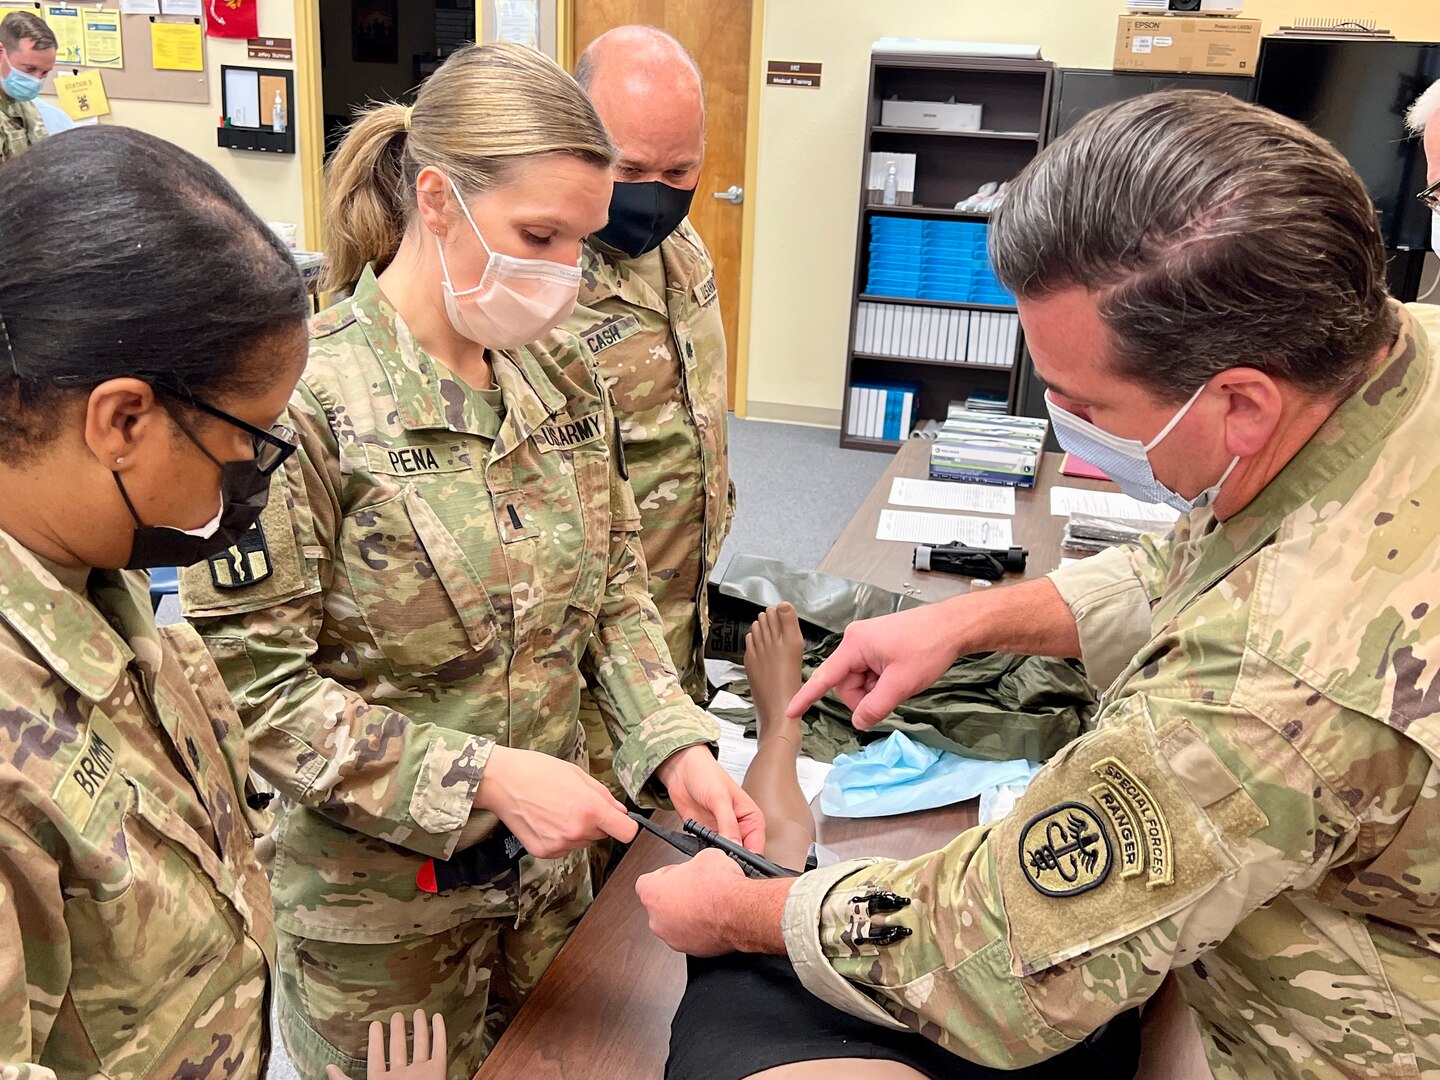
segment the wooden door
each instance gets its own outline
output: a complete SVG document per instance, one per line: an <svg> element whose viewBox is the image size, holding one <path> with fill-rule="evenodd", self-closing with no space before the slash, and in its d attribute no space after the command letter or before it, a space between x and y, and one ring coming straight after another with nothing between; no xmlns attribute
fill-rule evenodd
<svg viewBox="0 0 1440 1080"><path fill-rule="evenodd" d="M741 206L712 196L745 183L747 152L746 140L750 58L751 0L574 0L574 45L576 57L597 36L617 26L635 23L653 25L668 32L685 45L700 63L706 86L707 133L706 154L689 217L714 258L727 347L729 407L734 408L735 394L743 212Z"/></svg>

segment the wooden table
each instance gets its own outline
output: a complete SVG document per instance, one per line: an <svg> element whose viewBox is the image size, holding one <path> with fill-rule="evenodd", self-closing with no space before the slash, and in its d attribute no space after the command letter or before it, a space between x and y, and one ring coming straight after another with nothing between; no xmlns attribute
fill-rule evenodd
<svg viewBox="0 0 1440 1080"><path fill-rule="evenodd" d="M650 1080L661 1077L668 1053L669 1025L685 986L685 958L671 952L649 933L647 918L633 891L640 876L681 856L657 838L642 832L520 1013L479 1072L476 1080L523 1077L528 1080ZM912 439L901 450L819 567L822 571L903 592L907 582L928 602L968 592L970 580L946 574L918 572L911 567L912 544L875 540L876 526L896 476L925 477L930 443ZM938 848L977 821L976 800L928 812L877 819L831 819L818 809L815 805L819 841L844 858L871 854L906 859ZM1047 454L1035 489L1018 491L1013 537L1032 552L1024 579L1042 576L1057 566L1064 520L1049 515L1049 489L1057 483L1095 489L1112 488L1110 484L1060 476L1061 455ZM1161 1037L1153 1077L1171 1080L1203 1074L1176 1069L1177 1053L1193 1053L1193 1045L1174 1048L1188 1037L1193 1043L1193 1024L1181 1004L1165 1014L1179 1035ZM657 819L673 828L675 817L666 813Z"/></svg>
<svg viewBox="0 0 1440 1080"><path fill-rule="evenodd" d="M817 568L824 573L880 586L895 592L906 592L909 584L926 601L943 600L969 591L971 580L946 573L917 571L912 567L913 544L875 539L881 512L887 505L894 477L926 478L931 442L912 438L896 453L891 464ZM1060 472L1062 454L1046 453L1037 482L1033 489L1016 489L1016 513L1013 519L1013 541L1031 552L1024 575L1009 575L1005 581L1027 580L1043 576L1058 567L1066 518L1050 516L1050 489L1058 485L1094 490L1116 490L1112 483L1063 476Z"/></svg>
<svg viewBox="0 0 1440 1080"><path fill-rule="evenodd" d="M635 881L643 874L683 857L657 838L643 831L519 1014L478 1073L477 1079L522 1077L529 1080L659 1080L668 1054L670 1022L685 987L685 960L650 934L646 914L634 894ZM846 858L874 853L906 859L938 848L975 822L974 801L936 811L872 820L840 821L821 817L819 841ZM679 826L674 814L657 814L657 821L673 829Z"/></svg>

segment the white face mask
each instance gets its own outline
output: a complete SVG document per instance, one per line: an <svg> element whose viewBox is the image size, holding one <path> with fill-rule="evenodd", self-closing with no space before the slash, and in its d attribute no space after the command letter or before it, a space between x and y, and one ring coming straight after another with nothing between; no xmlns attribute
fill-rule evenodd
<svg viewBox="0 0 1440 1080"><path fill-rule="evenodd" d="M1216 483L1201 492L1193 499L1187 499L1162 483L1154 476L1148 455L1177 425L1206 388L1206 384L1201 386L1149 443L1118 437L1056 405L1047 390L1045 400L1057 438L1062 448L1105 472L1126 494L1142 502L1162 503L1185 513L1212 502L1240 460L1238 456L1234 458Z"/></svg>
<svg viewBox="0 0 1440 1080"><path fill-rule="evenodd" d="M218 532L224 512L224 499L222 498L220 506L217 510L215 516L206 524L196 529L190 530L177 529L178 532L203 539L209 539Z"/></svg>
<svg viewBox="0 0 1440 1080"><path fill-rule="evenodd" d="M519 258L490 250L452 179L448 181L465 218L489 256L487 266L477 287L457 291L451 278L440 237L435 237L442 267L446 311L455 332L490 349L511 349L536 341L568 317L576 303L582 278L578 265L565 266L548 260Z"/></svg>

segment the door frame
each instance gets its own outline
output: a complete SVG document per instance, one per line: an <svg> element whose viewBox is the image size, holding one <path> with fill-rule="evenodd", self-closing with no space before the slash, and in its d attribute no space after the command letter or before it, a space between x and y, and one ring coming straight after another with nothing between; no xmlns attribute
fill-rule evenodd
<svg viewBox="0 0 1440 1080"><path fill-rule="evenodd" d="M324 160L323 134L324 122L321 73L319 6L316 0L294 0L296 93L297 145L301 170L303 248L312 251L323 251L325 243L323 206L324 190L323 164Z"/></svg>

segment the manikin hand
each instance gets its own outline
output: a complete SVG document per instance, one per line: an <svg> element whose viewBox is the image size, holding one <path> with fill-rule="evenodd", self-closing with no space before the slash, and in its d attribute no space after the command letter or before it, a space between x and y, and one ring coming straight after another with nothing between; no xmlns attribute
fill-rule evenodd
<svg viewBox="0 0 1440 1080"><path fill-rule="evenodd" d="M417 1009L414 1014L414 1059L407 1062L407 1044L405 1018L398 1011L391 1016L388 1061L385 1046L384 1027L379 1021L372 1022L369 1031L366 1078L370 1080L446 1080L447 1053L446 1034L443 1016L437 1013L433 1018L433 1033L424 1011ZM335 1065L327 1065L327 1080L351 1080L348 1076Z"/></svg>

